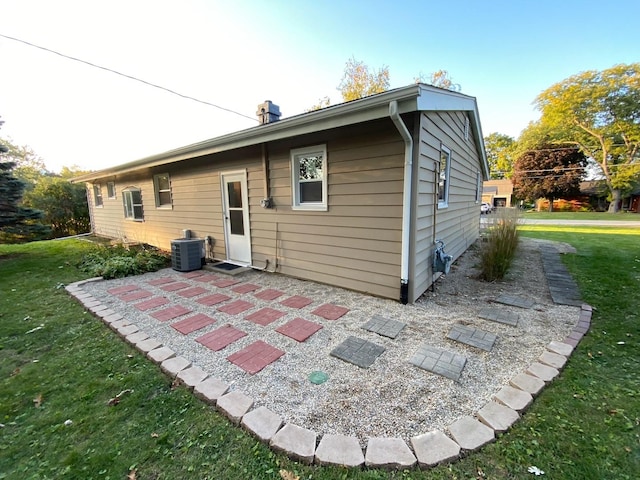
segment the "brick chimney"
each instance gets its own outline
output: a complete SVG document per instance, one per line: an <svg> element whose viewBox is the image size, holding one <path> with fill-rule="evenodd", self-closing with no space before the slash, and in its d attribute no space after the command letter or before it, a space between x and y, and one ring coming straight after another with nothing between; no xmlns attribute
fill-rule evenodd
<svg viewBox="0 0 640 480"><path fill-rule="evenodd" d="M265 102L259 105L256 113L258 117L260 125L266 124L278 121L281 114L278 106L274 104L269 100L265 100Z"/></svg>

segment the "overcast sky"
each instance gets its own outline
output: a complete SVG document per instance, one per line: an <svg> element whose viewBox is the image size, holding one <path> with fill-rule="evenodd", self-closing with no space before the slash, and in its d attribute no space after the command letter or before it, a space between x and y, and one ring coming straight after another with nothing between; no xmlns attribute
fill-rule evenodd
<svg viewBox="0 0 640 480"><path fill-rule="evenodd" d="M578 72L640 61L640 38L637 25L640 1L620 0L608 4L594 0L478 1L386 0L178 1L0 0L0 33L136 77L245 115L249 118L183 98L123 77L0 36L0 115L5 122L0 134L20 145L29 145L53 171L73 164L85 169L100 169L256 125L255 116L257 105L268 98L279 106L284 118L303 112L325 95L335 104L342 100L337 89L347 60L352 56L375 69L388 65L392 88L410 85L421 72L427 79L435 70L446 69L465 94L477 97L484 135L497 131L516 137L537 115L531 103L542 90Z"/></svg>

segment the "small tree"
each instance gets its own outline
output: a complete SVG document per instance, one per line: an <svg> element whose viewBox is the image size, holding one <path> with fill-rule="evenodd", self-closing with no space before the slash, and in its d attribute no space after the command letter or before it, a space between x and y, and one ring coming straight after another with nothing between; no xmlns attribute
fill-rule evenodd
<svg viewBox="0 0 640 480"><path fill-rule="evenodd" d="M578 194L580 184L586 165L586 157L578 148L560 147L549 145L544 145L524 153L516 162L512 180L514 187L514 193L520 198L534 201L539 198L545 198L549 200L549 211L553 211L553 200L563 197Z"/></svg>
<svg viewBox="0 0 640 480"><path fill-rule="evenodd" d="M378 70L373 72L369 72L369 67L361 61L359 61L352 57L346 63L342 80L338 87L342 95L343 101L351 101L375 94L384 92L388 90L390 86L389 71L387 65Z"/></svg>
<svg viewBox="0 0 640 480"><path fill-rule="evenodd" d="M492 179L496 179L511 178L513 174L513 170L515 161L515 151L516 141L511 136L495 132L484 138L486 151Z"/></svg>

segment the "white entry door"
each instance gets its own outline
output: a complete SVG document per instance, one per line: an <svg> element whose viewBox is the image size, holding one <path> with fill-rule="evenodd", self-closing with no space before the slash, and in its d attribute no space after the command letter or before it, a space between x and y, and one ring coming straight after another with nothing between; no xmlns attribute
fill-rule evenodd
<svg viewBox="0 0 640 480"><path fill-rule="evenodd" d="M221 174L224 225L227 260L234 263L245 265L251 264L251 248L247 186L247 178L246 171L227 172Z"/></svg>

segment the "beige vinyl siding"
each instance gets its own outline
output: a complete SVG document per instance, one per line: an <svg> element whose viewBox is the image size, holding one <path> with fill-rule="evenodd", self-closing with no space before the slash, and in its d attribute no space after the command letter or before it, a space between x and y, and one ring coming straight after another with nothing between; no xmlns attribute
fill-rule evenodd
<svg viewBox="0 0 640 480"><path fill-rule="evenodd" d="M269 147L270 188L275 207L268 210L260 208L258 198L251 200L252 243L254 262L263 267L268 259L270 271L277 262L277 271L291 276L330 284L389 298L399 299L401 236L403 162L404 146L389 120L368 124L357 130L336 130L322 134L316 134L295 143L280 142ZM290 149L326 143L328 163L328 211L324 212L292 210Z"/></svg>
<svg viewBox="0 0 640 480"><path fill-rule="evenodd" d="M463 137L467 112L423 112L420 117L420 122L417 164L415 168L414 197L417 207L414 212L415 236L413 246L415 267L409 301L415 301L431 284L435 278L432 273L432 258L436 239L445 241L445 251L456 259L478 238L479 232L480 211L476 199L477 172L481 171L481 161L476 148L472 129L467 140ZM435 209L435 231L433 220L434 210L435 166L440 156L441 144L451 149L448 207Z"/></svg>

